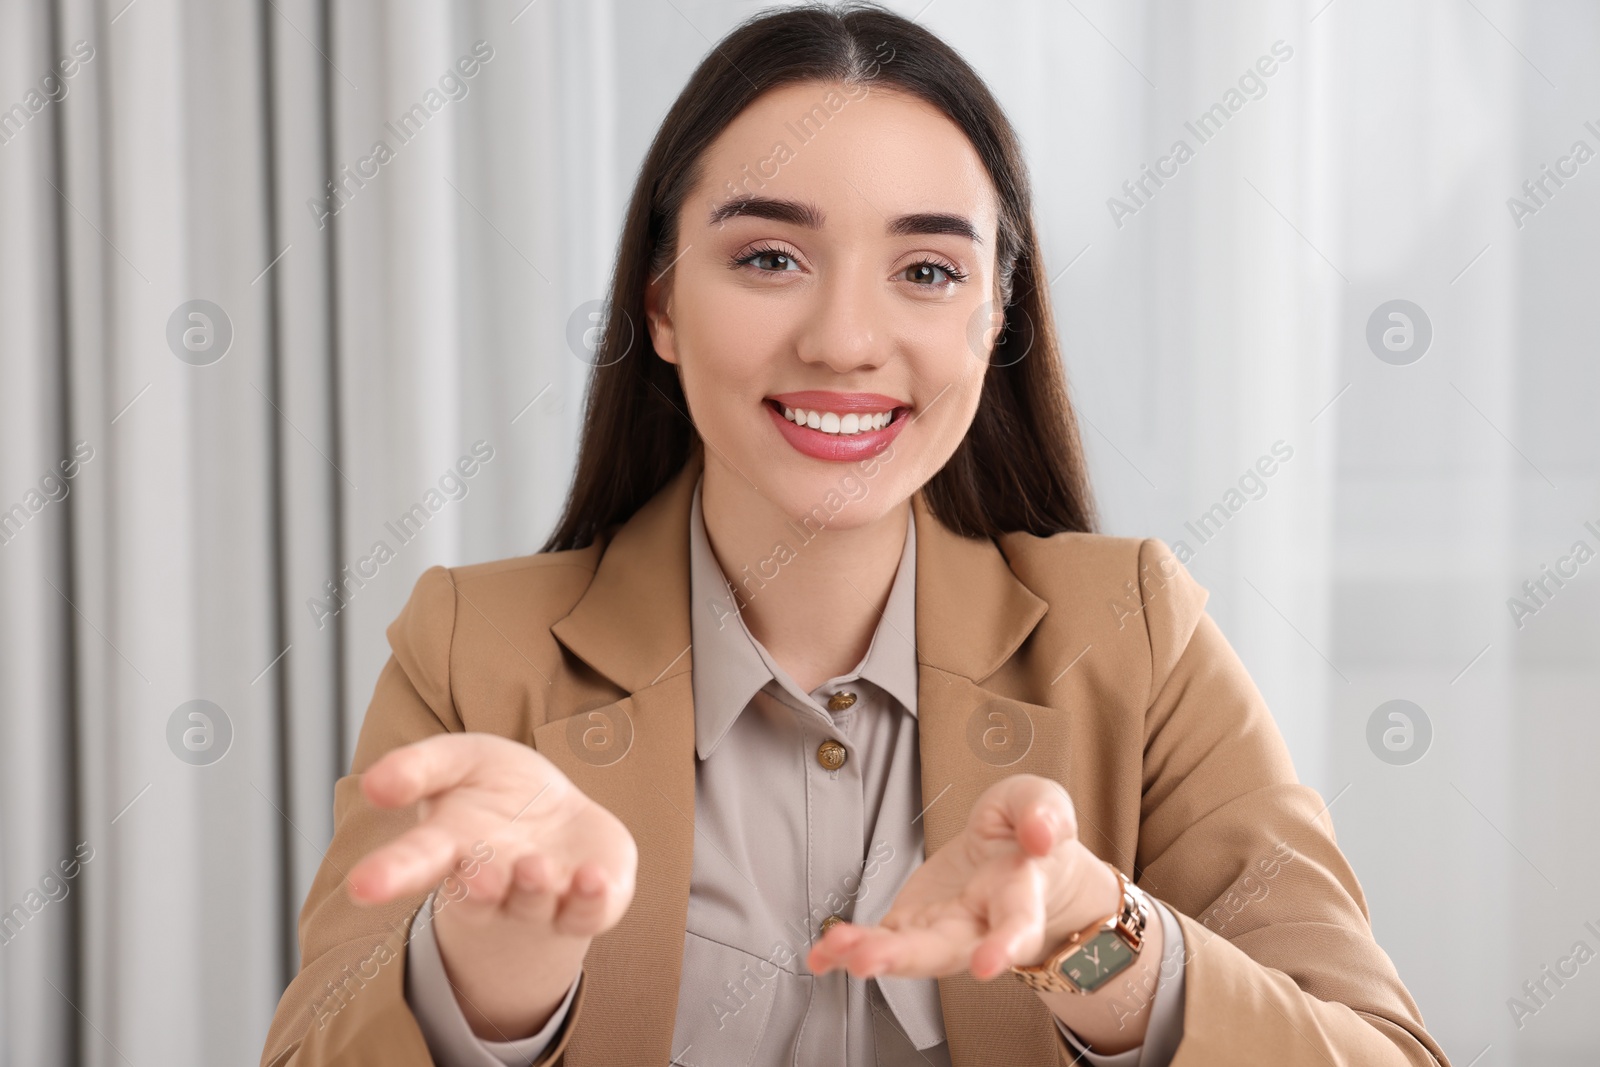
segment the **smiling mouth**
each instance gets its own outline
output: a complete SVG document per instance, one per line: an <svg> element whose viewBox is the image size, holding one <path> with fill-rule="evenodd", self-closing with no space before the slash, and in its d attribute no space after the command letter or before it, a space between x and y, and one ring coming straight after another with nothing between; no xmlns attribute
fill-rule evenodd
<svg viewBox="0 0 1600 1067"><path fill-rule="evenodd" d="M830 435L846 437L883 429L910 411L908 407L900 407L878 412L853 412L841 413L823 410L789 407L769 398L765 403L792 424Z"/></svg>

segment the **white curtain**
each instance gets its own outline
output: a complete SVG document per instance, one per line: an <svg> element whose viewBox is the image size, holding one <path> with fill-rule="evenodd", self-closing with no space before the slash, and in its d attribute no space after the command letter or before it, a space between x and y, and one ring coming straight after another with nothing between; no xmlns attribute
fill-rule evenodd
<svg viewBox="0 0 1600 1067"><path fill-rule="evenodd" d="M255 1063L278 995L297 966L294 921L331 831L331 800L387 649L384 633L422 569L532 552L553 524L570 474L587 367L569 341L605 288L632 176L664 111L712 41L764 5L721 0L497 0L471 3L299 0L6 0L0 4L0 655L0 910L0 1063ZM1600 870L1583 813L1595 810L1595 577L1581 570L1516 625L1505 602L1600 523L1592 413L1600 386L1592 336L1600 162L1547 187L1519 228L1506 204L1582 139L1599 150L1600 15L1589 5L1470 0L1128 4L1105 0L915 0L890 5L952 41L987 77L1027 144L1058 322L1108 532L1184 541L1216 615L1276 712L1302 777L1322 791L1367 892L1376 931L1457 1064L1588 1062L1600 979L1583 973L1534 1003L1522 988L1589 934ZM1368 747L1368 718L1391 698L1423 707L1434 735L1426 759L1398 767ZM1365 336L1374 309L1403 298L1425 310L1431 348L1409 366L1380 361Z"/></svg>

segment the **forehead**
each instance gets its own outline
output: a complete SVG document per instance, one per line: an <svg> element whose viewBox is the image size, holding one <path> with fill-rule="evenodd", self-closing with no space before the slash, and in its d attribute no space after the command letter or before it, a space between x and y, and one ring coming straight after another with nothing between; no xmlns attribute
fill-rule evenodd
<svg viewBox="0 0 1600 1067"><path fill-rule="evenodd" d="M820 208L828 222L879 221L909 212L936 211L966 215L991 245L997 217L997 196L982 160L961 129L936 108L913 95L878 84L805 81L771 90L754 101L728 125L705 152L696 201L716 206L735 196L757 195L807 200Z"/></svg>

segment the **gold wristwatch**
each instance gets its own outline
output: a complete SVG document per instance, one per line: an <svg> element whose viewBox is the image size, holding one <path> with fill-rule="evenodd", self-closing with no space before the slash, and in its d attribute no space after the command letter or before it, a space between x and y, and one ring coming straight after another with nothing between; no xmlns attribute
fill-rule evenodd
<svg viewBox="0 0 1600 1067"><path fill-rule="evenodd" d="M1012 973L1034 990L1057 992L1091 993L1130 966L1136 960L1144 942L1144 932L1151 915L1150 899L1113 865L1107 864L1116 876L1121 894L1121 904L1118 912L1071 935L1058 951L1037 965L1011 968Z"/></svg>

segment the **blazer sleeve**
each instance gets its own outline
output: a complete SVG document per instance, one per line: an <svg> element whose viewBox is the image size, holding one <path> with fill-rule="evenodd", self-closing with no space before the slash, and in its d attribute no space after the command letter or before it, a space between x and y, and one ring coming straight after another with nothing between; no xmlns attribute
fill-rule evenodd
<svg viewBox="0 0 1600 1067"><path fill-rule="evenodd" d="M358 787L361 773L392 748L464 728L451 696L450 663L457 603L453 574L436 565L423 572L400 615L386 630L392 653L381 672L359 735L350 773L334 784L334 834L301 910L298 927L301 968L280 999L262 1055L261 1067L327 1067L332 1064L395 1067L430 1067L433 1063L423 1034L405 998L405 967L411 921L429 895L426 891L376 907L356 904L348 895L344 873L379 845L394 839L416 824L415 808L381 810L368 802ZM558 1064L573 1028L569 1025L536 1065ZM570 1018L577 1018L583 997L581 985L570 1007Z"/></svg>
<svg viewBox="0 0 1600 1067"><path fill-rule="evenodd" d="M1185 947L1183 1039L1171 1067L1269 1062L1287 1067L1430 1067L1448 1064L1389 958L1374 940L1364 895L1350 865L1338 848L1326 805L1314 790L1298 782L1284 740L1239 658L1203 607L1207 595L1162 542L1148 539L1140 547L1140 576L1153 667L1146 709L1141 812L1137 860L1140 886L1169 905L1181 924Z"/></svg>

